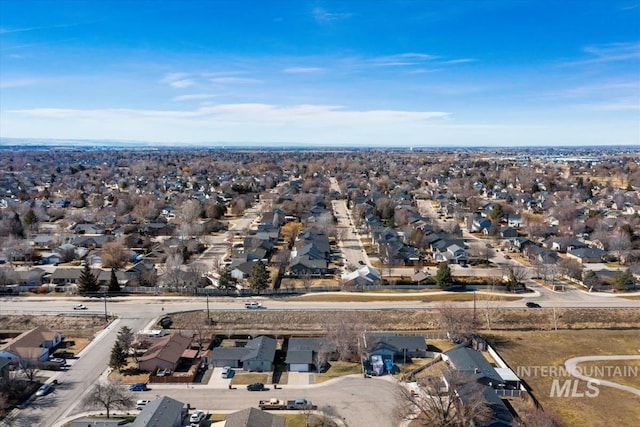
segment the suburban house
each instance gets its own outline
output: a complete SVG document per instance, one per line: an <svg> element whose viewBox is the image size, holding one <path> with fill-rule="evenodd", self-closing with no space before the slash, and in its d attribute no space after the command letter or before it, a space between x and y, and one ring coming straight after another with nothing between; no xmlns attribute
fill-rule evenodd
<svg viewBox="0 0 640 427"><path fill-rule="evenodd" d="M361 268L352 272L346 273L341 278L344 285L349 286L363 287L379 283L381 279L380 273L372 267L368 266L365 266Z"/></svg>
<svg viewBox="0 0 640 427"><path fill-rule="evenodd" d="M48 360L50 350L56 347L62 340L62 335L58 332L50 330L43 326L39 326L21 334L0 346L0 357L24 364L31 365Z"/></svg>
<svg viewBox="0 0 640 427"><path fill-rule="evenodd" d="M244 347L217 347L212 350L212 360L213 366L221 367L222 366L228 366L236 368L241 368L246 371L272 371L276 348L276 340L272 338L264 336L259 336L247 342Z"/></svg>
<svg viewBox="0 0 640 427"><path fill-rule="evenodd" d="M161 369L167 369L174 371L178 365L184 353L190 349L193 338L184 336L179 334L174 334L156 338L150 339L153 344L138 360L139 369L149 372L154 372Z"/></svg>
<svg viewBox="0 0 640 427"><path fill-rule="evenodd" d="M129 427L179 427L183 426L182 420L188 415L188 409L184 403L166 396L162 396L146 404L132 423L127 425Z"/></svg>
<svg viewBox="0 0 640 427"><path fill-rule="evenodd" d="M466 347L458 347L450 350L442 354L443 359L453 368L460 372L467 375L472 379L477 382L496 388L502 383L502 379L494 368L481 353L470 348Z"/></svg>
<svg viewBox="0 0 640 427"><path fill-rule="evenodd" d="M443 359L454 369L467 375L475 382L482 385L481 394L491 410L492 419L485 425L495 427L505 427L513 425L514 418L511 412L499 396L506 386L518 387L520 381L509 368L494 368L480 352L467 347L457 347L442 354ZM456 392L463 404L474 404L473 387L462 386ZM445 384L449 387L446 373L443 377Z"/></svg>
<svg viewBox="0 0 640 427"><path fill-rule="evenodd" d="M336 350L335 345L325 338L294 338L289 338L285 362L288 366L288 370L294 372L306 372L317 371L321 369L323 364L332 357Z"/></svg>
<svg viewBox="0 0 640 427"><path fill-rule="evenodd" d="M567 256L571 258L575 259L582 263L598 263L602 262L604 257L608 254L606 251L596 248L586 247L582 247L571 250L567 252Z"/></svg>
<svg viewBox="0 0 640 427"><path fill-rule="evenodd" d="M251 407L227 415L226 420L220 425L226 427L285 427L285 418Z"/></svg>
<svg viewBox="0 0 640 427"><path fill-rule="evenodd" d="M404 363L412 357L422 358L427 356L427 352L428 346L424 337L415 335L379 334L371 334L367 336L367 341L370 341L371 349L369 352L369 357L374 356L381 356L383 360L390 360L393 362L400 362Z"/></svg>

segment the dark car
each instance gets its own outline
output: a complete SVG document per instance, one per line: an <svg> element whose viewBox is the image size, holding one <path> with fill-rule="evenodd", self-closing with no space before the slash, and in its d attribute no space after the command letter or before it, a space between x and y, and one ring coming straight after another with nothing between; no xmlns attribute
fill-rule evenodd
<svg viewBox="0 0 640 427"><path fill-rule="evenodd" d="M148 389L145 383L134 383L136 384L132 384L129 388L129 390L134 391L147 391Z"/></svg>
<svg viewBox="0 0 640 427"><path fill-rule="evenodd" d="M540 308L542 307L538 304L534 302L527 302L526 305L529 308Z"/></svg>
<svg viewBox="0 0 640 427"><path fill-rule="evenodd" d="M264 384L262 383L254 383L247 385L247 390L250 391L263 391L264 389Z"/></svg>

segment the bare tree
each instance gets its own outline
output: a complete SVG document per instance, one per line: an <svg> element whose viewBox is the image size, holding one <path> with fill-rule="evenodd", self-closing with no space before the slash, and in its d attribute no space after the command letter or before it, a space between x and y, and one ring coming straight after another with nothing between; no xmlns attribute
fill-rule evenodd
<svg viewBox="0 0 640 427"><path fill-rule="evenodd" d="M126 264L129 258L129 252L123 243L118 241L104 243L102 249L100 257L101 257L102 266L105 268L111 268L122 269Z"/></svg>
<svg viewBox="0 0 640 427"><path fill-rule="evenodd" d="M358 357L358 343L364 328L358 315L354 312L337 312L325 326L327 339L335 345L338 354L339 360L347 361Z"/></svg>
<svg viewBox="0 0 640 427"><path fill-rule="evenodd" d="M438 303L437 307L437 320L439 327L445 330L449 338L456 341L468 338L476 331L476 320L475 322L473 311L457 305L451 302L446 301Z"/></svg>
<svg viewBox="0 0 640 427"><path fill-rule="evenodd" d="M420 378L417 383L421 393L414 393L403 385L398 386L396 416L401 420L412 420L412 425L437 426L443 427L458 426L485 425L491 418L492 413L489 405L483 396L483 385L477 383L464 374L454 370L443 371L443 377L432 375Z"/></svg>
<svg viewBox="0 0 640 427"><path fill-rule="evenodd" d="M131 393L130 393L118 382L111 383L109 382L99 382L94 387L92 391L86 395L82 402L85 408L94 408L96 407L105 409L107 418L111 417L109 412L113 409L127 409L132 406L134 399Z"/></svg>
<svg viewBox="0 0 640 427"><path fill-rule="evenodd" d="M540 408L536 408L532 405L524 408L518 411L518 416L522 422L527 427L562 427L566 425L565 423L552 413L544 411Z"/></svg>

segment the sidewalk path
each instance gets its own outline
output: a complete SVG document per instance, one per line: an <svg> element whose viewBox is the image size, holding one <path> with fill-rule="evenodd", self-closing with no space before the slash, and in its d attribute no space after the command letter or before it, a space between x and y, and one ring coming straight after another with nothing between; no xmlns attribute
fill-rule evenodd
<svg viewBox="0 0 640 427"><path fill-rule="evenodd" d="M609 356L585 356L572 358L565 361L565 370L575 377L585 381L596 381L598 384L618 389L640 396L640 389L625 385L620 384L602 379L589 377L585 375L580 374L578 369L576 369L578 364L586 362L599 361L633 360L640 360L640 355L636 356L632 355L613 355Z"/></svg>

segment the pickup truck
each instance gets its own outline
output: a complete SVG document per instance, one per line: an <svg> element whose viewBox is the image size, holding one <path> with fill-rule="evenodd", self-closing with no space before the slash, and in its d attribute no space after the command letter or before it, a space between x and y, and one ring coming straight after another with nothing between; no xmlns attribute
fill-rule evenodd
<svg viewBox="0 0 640 427"><path fill-rule="evenodd" d="M317 406L307 399L301 398L286 401L275 398L272 398L268 400L259 400L259 408L263 410L316 410Z"/></svg>
<svg viewBox="0 0 640 427"><path fill-rule="evenodd" d="M250 309L262 309L266 308L265 306L258 302L247 302L249 303L245 303L245 308Z"/></svg>

